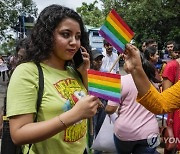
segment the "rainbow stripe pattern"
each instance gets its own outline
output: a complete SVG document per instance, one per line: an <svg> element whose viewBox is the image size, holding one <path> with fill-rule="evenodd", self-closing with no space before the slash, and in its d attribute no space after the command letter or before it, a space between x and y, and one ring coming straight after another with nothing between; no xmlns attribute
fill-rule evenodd
<svg viewBox="0 0 180 154"><path fill-rule="evenodd" d="M109 14L108 14L104 23L101 27L99 31L99 34L113 46L121 53L124 52L125 48L125 45L130 42L133 37L134 37L134 33L125 22L117 13L115 10L111 10Z"/></svg>
<svg viewBox="0 0 180 154"><path fill-rule="evenodd" d="M91 95L96 96L100 98L102 98L106 100L111 100L111 101L119 103L121 94L121 84L120 80L121 78L120 74L116 74L104 72L97 71L95 70L89 69L88 72L88 93Z"/></svg>

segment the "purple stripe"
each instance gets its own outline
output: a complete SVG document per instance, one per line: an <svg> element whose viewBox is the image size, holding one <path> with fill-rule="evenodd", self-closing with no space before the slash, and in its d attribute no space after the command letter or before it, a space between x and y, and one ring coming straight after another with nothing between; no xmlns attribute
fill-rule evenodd
<svg viewBox="0 0 180 154"><path fill-rule="evenodd" d="M109 39L110 37L123 51L125 48L125 44L121 42L121 39L117 37L114 33L113 34L109 28L108 30L108 26L107 28L104 24L101 28L101 29L108 37L109 35Z"/></svg>
<svg viewBox="0 0 180 154"><path fill-rule="evenodd" d="M114 102L119 103L120 102L120 98L116 98L111 96L104 95L96 92L91 91L87 92L91 95L98 97L99 97L106 100L110 100Z"/></svg>
<svg viewBox="0 0 180 154"><path fill-rule="evenodd" d="M101 30L99 30L99 34L103 37L104 37L104 39L108 41L110 44L116 48L118 52L123 53L124 51L118 46L120 45L118 45L107 35Z"/></svg>

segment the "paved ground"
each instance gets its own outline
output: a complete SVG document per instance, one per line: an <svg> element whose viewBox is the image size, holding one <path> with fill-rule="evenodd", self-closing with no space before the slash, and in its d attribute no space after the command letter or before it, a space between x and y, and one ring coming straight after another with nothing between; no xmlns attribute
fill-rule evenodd
<svg viewBox="0 0 180 154"><path fill-rule="evenodd" d="M6 92L7 84L7 79L4 83L2 80L2 76L0 76L0 130L2 126L2 121L3 107L4 103L3 105L4 101L4 97ZM1 148L1 138L0 140L0 150Z"/></svg>

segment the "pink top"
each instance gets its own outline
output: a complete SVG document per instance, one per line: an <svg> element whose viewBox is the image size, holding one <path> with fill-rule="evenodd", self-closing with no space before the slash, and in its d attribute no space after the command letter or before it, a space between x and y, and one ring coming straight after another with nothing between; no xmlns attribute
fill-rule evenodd
<svg viewBox="0 0 180 154"><path fill-rule="evenodd" d="M122 91L121 96L121 102L118 104L110 101L109 100L108 105L115 106L121 106L121 108L119 112L119 116L117 120L115 121L114 130L115 134L120 140L125 141L132 141L146 139L151 135L158 134L159 132L158 123L154 114L149 111L143 107L143 106L136 102L137 94L137 90L131 75L129 74L127 75L121 76Z"/></svg>
<svg viewBox="0 0 180 154"><path fill-rule="evenodd" d="M179 66L177 61L175 60L173 60L169 62L168 61L167 65L166 65L162 75L163 78L168 78L168 80L170 80L174 85L175 81L177 68ZM178 78L180 81L180 72L179 74L179 78Z"/></svg>

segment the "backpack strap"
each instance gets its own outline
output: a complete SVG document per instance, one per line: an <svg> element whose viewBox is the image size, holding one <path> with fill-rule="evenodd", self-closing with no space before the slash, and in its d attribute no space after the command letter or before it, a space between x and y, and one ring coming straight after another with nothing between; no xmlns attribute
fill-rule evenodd
<svg viewBox="0 0 180 154"><path fill-rule="evenodd" d="M39 64L41 63L35 63L38 69L39 83L38 97L37 100L37 113L35 117L34 122L37 122L38 112L41 104L44 88L44 77L41 65ZM30 149L32 145L33 144L29 144L29 148L27 154L29 154Z"/></svg>
<svg viewBox="0 0 180 154"><path fill-rule="evenodd" d="M37 97L37 112L34 122L37 122L37 118L38 112L41 104L44 88L44 78L42 69L39 63L36 63L37 68L38 68L39 82L38 99Z"/></svg>

